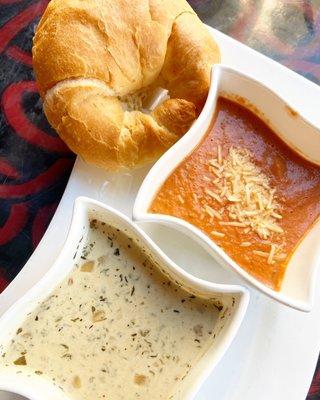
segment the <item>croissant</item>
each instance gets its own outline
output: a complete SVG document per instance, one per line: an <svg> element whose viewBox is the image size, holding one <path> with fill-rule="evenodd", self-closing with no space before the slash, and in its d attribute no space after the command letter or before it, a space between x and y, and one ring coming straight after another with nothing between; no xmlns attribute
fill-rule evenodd
<svg viewBox="0 0 320 400"><path fill-rule="evenodd" d="M134 168L154 160L170 147L188 130L203 107L208 92L211 66L221 60L218 47L205 27L185 0L51 0L37 28L33 43L33 65L37 82L44 106L44 111L50 123L69 147L86 161L107 169ZM152 111L144 109L147 102L159 88L167 89L169 97Z"/></svg>

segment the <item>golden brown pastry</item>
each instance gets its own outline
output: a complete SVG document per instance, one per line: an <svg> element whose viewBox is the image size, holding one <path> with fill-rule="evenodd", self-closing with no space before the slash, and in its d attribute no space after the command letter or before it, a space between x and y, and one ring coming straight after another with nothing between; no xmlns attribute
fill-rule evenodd
<svg viewBox="0 0 320 400"><path fill-rule="evenodd" d="M131 168L141 165L158 157L187 131L203 106L208 93L211 65L220 61L219 49L200 20L185 0L51 0L41 20L34 38L33 51L33 64L39 89L44 102L44 111L49 121L69 147L86 161L108 169ZM144 99L159 86L169 91L170 99L165 101L149 113L143 110Z"/></svg>

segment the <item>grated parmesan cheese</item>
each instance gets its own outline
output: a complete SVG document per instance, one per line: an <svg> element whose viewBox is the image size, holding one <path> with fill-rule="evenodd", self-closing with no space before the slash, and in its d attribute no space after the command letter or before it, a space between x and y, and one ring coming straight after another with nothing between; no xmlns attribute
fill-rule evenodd
<svg viewBox="0 0 320 400"><path fill-rule="evenodd" d="M214 186L214 191L210 188L205 188L205 193L211 198L220 203L219 211L208 205L204 205L203 210L210 218L211 223L217 218L221 227L228 226L242 229L243 234L248 234L253 231L258 235L268 250L264 251L257 249L252 249L252 254L265 258L268 264L273 264L286 258L286 254L282 253L284 239L283 234L284 232L279 223L282 218L280 206L277 202L276 189L271 187L268 177L264 174L260 168L253 163L253 156L247 149L231 147L227 155L223 157L222 149L220 145L217 148L217 156L208 162L208 171L213 174L211 180L206 176L203 180L208 181ZM252 242L248 241L244 241L239 245L242 247L254 247ZM212 231L211 235L222 238L226 235L223 232ZM279 244L272 243L274 241Z"/></svg>
<svg viewBox="0 0 320 400"><path fill-rule="evenodd" d="M271 247L267 262L268 264L272 264L273 263L273 259L276 251L276 247L273 243L271 246Z"/></svg>
<svg viewBox="0 0 320 400"><path fill-rule="evenodd" d="M276 200L275 189L271 187L268 177L252 162L252 155L247 149L231 147L226 157L222 157L222 149L218 146L217 153L217 158L209 160L209 171L213 173L215 177L212 181L217 188L214 192L207 188L205 192L220 203L226 203L225 208L229 218L233 221L229 221L220 222L220 224L242 227L248 227L259 235L261 239L266 239L275 234L283 234L283 229L279 226L278 222L282 217L280 211L280 207Z"/></svg>
<svg viewBox="0 0 320 400"><path fill-rule="evenodd" d="M252 250L253 254L258 255L262 257L267 258L269 257L269 253L263 251L257 250L253 250L253 252Z"/></svg>
<svg viewBox="0 0 320 400"><path fill-rule="evenodd" d="M226 234L216 231L212 230L214 231L211 231L211 233L213 236L220 237L224 237L225 235Z"/></svg>
<svg viewBox="0 0 320 400"><path fill-rule="evenodd" d="M243 242L239 245L242 247L250 247L252 243L250 242Z"/></svg>
<svg viewBox="0 0 320 400"><path fill-rule="evenodd" d="M181 204L184 204L184 200L182 196L179 194L177 197Z"/></svg>

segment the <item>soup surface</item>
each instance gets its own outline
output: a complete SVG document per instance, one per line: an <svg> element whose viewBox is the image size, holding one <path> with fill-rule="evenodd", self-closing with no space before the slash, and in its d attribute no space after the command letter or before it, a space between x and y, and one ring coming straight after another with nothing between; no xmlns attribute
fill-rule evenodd
<svg viewBox="0 0 320 400"><path fill-rule="evenodd" d="M306 161L284 144L266 124L248 109L230 100L220 97L218 101L215 117L205 137L199 145L175 170L167 179L151 204L150 212L175 216L184 219L202 230L213 240L234 260L249 273L276 291L280 289L286 267L296 247L303 237L320 215L320 168Z"/></svg>
<svg viewBox="0 0 320 400"><path fill-rule="evenodd" d="M158 270L129 238L114 228L94 220L86 243L72 271L53 292L30 313L0 357L0 364L9 366L16 365L19 372L37 374L42 378L50 380L73 399L85 400L102 399L110 400L127 399L170 399L176 388L213 342L215 335L213 331L219 312L211 301L198 298L174 284Z"/></svg>

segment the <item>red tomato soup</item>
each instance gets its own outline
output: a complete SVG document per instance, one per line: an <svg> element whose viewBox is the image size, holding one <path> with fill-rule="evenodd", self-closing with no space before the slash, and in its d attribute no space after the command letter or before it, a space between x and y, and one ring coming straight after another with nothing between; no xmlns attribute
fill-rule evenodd
<svg viewBox="0 0 320 400"><path fill-rule="evenodd" d="M248 109L230 100L221 97L218 100L216 114L206 135L198 146L175 170L164 183L151 204L150 212L176 216L189 222L203 231L246 271L272 289L280 290L286 267L296 247L320 215L320 168L305 160L283 143L273 131L257 116Z"/></svg>

